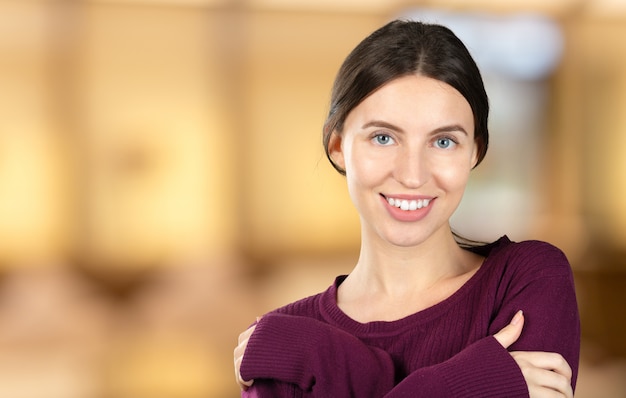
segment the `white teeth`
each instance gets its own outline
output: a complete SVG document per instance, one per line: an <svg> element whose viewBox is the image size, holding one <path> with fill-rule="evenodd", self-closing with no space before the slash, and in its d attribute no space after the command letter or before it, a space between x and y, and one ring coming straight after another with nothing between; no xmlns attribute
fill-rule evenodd
<svg viewBox="0 0 626 398"><path fill-rule="evenodd" d="M430 202L430 199L409 200L389 198L387 200L390 205L401 209L405 211L412 211L423 208L428 206Z"/></svg>

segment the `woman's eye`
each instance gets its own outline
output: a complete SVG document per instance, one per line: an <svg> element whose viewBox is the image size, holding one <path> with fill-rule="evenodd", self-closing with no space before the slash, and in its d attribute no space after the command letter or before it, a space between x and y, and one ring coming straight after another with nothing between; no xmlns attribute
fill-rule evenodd
<svg viewBox="0 0 626 398"><path fill-rule="evenodd" d="M388 145L392 143L393 143L393 139L389 136L384 134L379 134L375 136L374 139L377 144L384 145Z"/></svg>
<svg viewBox="0 0 626 398"><path fill-rule="evenodd" d="M456 144L453 140L447 137L441 137L436 139L435 144L438 148L444 149L448 149L452 147Z"/></svg>

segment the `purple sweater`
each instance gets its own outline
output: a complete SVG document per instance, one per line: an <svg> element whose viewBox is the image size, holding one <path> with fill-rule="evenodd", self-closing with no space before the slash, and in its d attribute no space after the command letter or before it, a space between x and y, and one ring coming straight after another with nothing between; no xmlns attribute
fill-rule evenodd
<svg viewBox="0 0 626 398"><path fill-rule="evenodd" d="M508 350L558 352L567 360L573 371L572 385L575 386L578 371L580 328L572 271L564 254L558 249L544 242L530 241L515 243L504 237L491 244L471 249L487 258L479 269L456 293L438 304L396 321L360 323L348 317L337 306L336 293L345 276L340 277L324 292L275 310L261 319L249 341L241 368L242 378L256 381L241 397L359 397L528 397L528 390L520 369L507 351L492 336L510 322L516 310L523 309L526 322L520 338Z"/></svg>

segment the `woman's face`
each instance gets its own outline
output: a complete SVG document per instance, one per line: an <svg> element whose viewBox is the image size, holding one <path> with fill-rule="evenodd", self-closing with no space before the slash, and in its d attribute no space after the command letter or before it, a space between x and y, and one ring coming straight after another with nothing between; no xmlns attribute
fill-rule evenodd
<svg viewBox="0 0 626 398"><path fill-rule="evenodd" d="M470 172L476 161L477 148L474 139L474 120L470 105L457 90L443 82L419 75L410 75L393 80L374 92L348 114L341 134L333 134L330 144L330 153L333 160L345 170L350 195L361 217L363 238L379 239L398 246L415 246L448 229L449 219L461 200Z"/></svg>

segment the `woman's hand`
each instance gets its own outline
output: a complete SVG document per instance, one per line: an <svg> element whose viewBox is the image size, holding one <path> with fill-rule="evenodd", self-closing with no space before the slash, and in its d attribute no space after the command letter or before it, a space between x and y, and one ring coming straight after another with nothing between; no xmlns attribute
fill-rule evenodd
<svg viewBox="0 0 626 398"><path fill-rule="evenodd" d="M515 351L510 353L520 368L528 387L530 398L546 397L573 398L573 391L571 385L572 370L567 362L560 354L556 353L532 351ZM512 320L511 323L494 335L497 341L506 349L515 342L521 334L524 322L523 312L519 311Z"/></svg>
<svg viewBox="0 0 626 398"><path fill-rule="evenodd" d="M256 327L256 324L240 334L238 341L238 346L234 350L234 364L235 370L236 380L242 390L246 390L253 384L254 380L243 380L241 376L240 369L244 354L250 337L253 333ZM257 318L258 323L259 318Z"/></svg>

